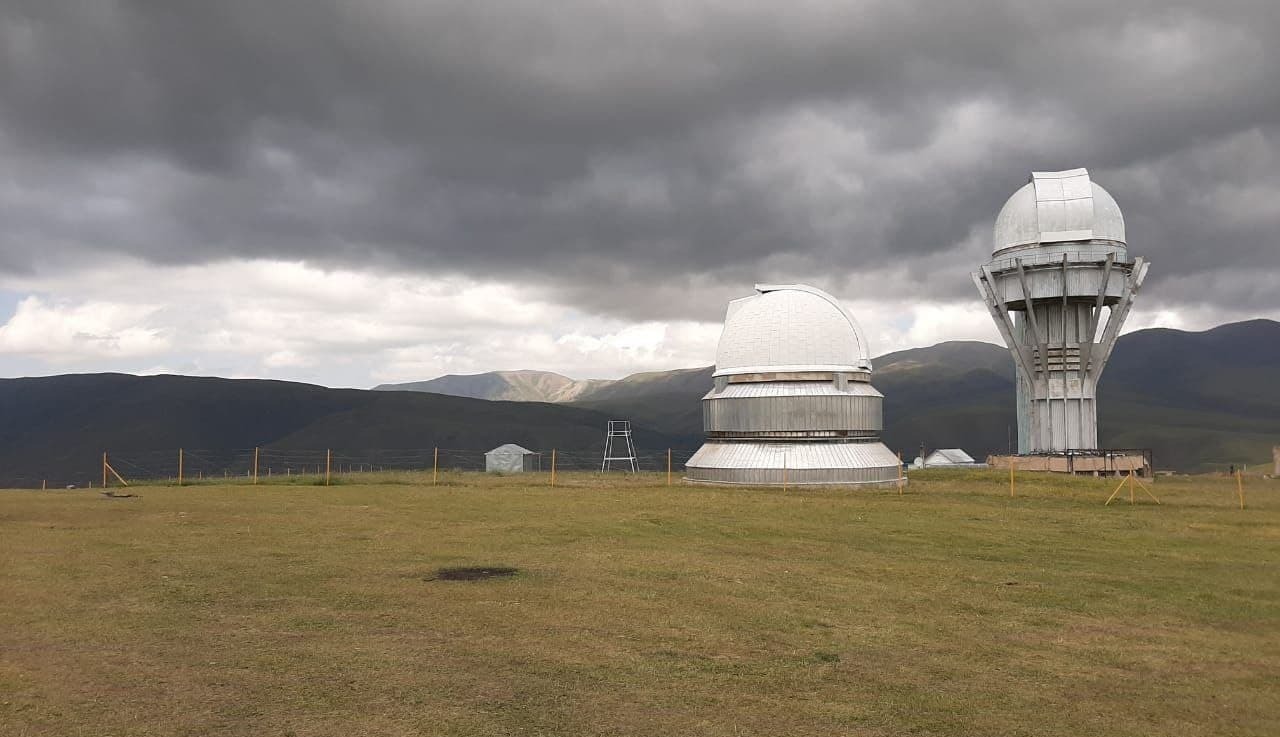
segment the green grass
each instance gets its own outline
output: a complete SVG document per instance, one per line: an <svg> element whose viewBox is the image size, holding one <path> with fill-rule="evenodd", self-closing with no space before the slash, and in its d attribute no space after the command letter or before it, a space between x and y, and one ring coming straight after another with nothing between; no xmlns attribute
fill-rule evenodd
<svg viewBox="0 0 1280 737"><path fill-rule="evenodd" d="M436 488L420 475L380 478L380 484L142 487L134 499L106 499L96 491L0 492L0 735L1280 735L1280 481L1247 479L1247 510L1238 510L1234 481L1209 477L1162 479L1153 488L1164 504L1102 506L1114 482L1021 474L1014 499L1000 473L927 472L914 475L907 492L666 487L662 476L565 475L556 489L544 477L445 474ZM452 566L515 566L516 576L473 582L434 580L437 569Z"/></svg>

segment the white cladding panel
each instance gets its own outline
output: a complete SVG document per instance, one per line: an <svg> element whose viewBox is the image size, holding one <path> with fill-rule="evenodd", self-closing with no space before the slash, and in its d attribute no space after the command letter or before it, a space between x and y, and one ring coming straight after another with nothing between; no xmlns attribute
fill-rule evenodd
<svg viewBox="0 0 1280 737"><path fill-rule="evenodd" d="M785 483L797 485L810 484L895 484L900 475L900 466L896 455L880 442L858 443L796 442L786 443L742 442L723 442L709 441L686 463L687 479L699 482L775 485Z"/></svg>
<svg viewBox="0 0 1280 737"><path fill-rule="evenodd" d="M1013 194L1007 201L997 216L994 229L994 251L998 252L1005 248L1022 245L1039 244L1039 232L1034 184L1028 183Z"/></svg>
<svg viewBox="0 0 1280 737"><path fill-rule="evenodd" d="M877 392L873 394L856 395L845 393L835 393L824 395L786 395L727 398L720 397L703 400L704 429L709 433L729 432L734 433L843 433L855 436L878 435L883 428L881 395Z"/></svg>
<svg viewBox="0 0 1280 737"><path fill-rule="evenodd" d="M1086 170L1076 169L1062 172L1037 172L1032 174L1032 180L1014 193L1007 201L997 217L994 230L993 252L1015 247L1034 247L1043 244L1100 240L1124 243L1126 239L1123 215L1114 199L1105 189L1091 181Z"/></svg>
<svg viewBox="0 0 1280 737"><path fill-rule="evenodd" d="M1094 212L1091 186L1087 172L1083 168L1061 172L1036 172L1032 174L1032 184L1036 194L1037 224L1040 232L1039 243L1052 242L1089 240L1093 238L1093 220Z"/></svg>
<svg viewBox="0 0 1280 737"><path fill-rule="evenodd" d="M703 398L709 400L774 397L829 396L841 397L854 396L883 398L883 394L873 387L870 383L851 381L846 384L844 389L839 388L831 381L773 381L767 382L731 383L719 391L713 390Z"/></svg>
<svg viewBox="0 0 1280 737"><path fill-rule="evenodd" d="M716 376L748 373L817 371L830 372L852 372L869 370L870 364L866 342L856 322L833 297L811 287L795 285L774 287L758 286L761 294L733 301L730 305L717 351Z"/></svg>
<svg viewBox="0 0 1280 737"><path fill-rule="evenodd" d="M869 467L898 467L898 457L880 442L797 442L775 443L751 442L712 442L705 443L686 465L692 466L755 468L786 468L792 470Z"/></svg>
<svg viewBox="0 0 1280 737"><path fill-rule="evenodd" d="M1095 239L1113 241L1121 243L1127 243L1124 218L1118 203L1105 189L1096 184L1092 184L1093 192L1094 214L1093 230Z"/></svg>

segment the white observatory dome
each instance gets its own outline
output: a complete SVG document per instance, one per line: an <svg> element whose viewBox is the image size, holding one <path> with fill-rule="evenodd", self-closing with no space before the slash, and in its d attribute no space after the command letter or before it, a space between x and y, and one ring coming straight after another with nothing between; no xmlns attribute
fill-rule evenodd
<svg viewBox="0 0 1280 737"><path fill-rule="evenodd" d="M871 368L866 340L858 323L834 297L818 289L803 285L756 285L759 294L730 302L718 348L715 376L755 373L784 372L869 372Z"/></svg>
<svg viewBox="0 0 1280 737"><path fill-rule="evenodd" d="M1030 181L1009 198L996 218L993 243L995 253L1012 248L1036 247L1042 244L1081 241L1110 241L1125 244L1125 226L1122 212L1114 199L1104 188L1092 182L1086 169L1074 169L1060 172L1034 172Z"/></svg>

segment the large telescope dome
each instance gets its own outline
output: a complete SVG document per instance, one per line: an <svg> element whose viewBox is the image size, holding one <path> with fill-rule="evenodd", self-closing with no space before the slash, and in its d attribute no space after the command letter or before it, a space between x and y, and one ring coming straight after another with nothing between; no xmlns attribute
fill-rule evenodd
<svg viewBox="0 0 1280 737"><path fill-rule="evenodd" d="M867 372L871 369L866 340L856 320L835 298L823 291L806 285L756 285L758 294L731 302L717 352L715 376L787 372Z"/></svg>
<svg viewBox="0 0 1280 737"><path fill-rule="evenodd" d="M1057 172L1033 172L1030 181L1010 197L996 218L993 242L995 254L1001 254L1012 249L1023 250L1049 244L1066 244L1082 242L1111 242L1123 246L1125 242L1125 223L1120 209L1113 197L1102 187L1093 182L1085 168Z"/></svg>
<svg viewBox="0 0 1280 737"><path fill-rule="evenodd" d="M756 285L757 294L730 302L718 350L714 386L701 400L706 442L686 464L688 482L783 486L813 484L871 486L902 484L899 459L880 440L883 395L870 384L871 368L865 336L856 321L833 296L807 285Z"/></svg>

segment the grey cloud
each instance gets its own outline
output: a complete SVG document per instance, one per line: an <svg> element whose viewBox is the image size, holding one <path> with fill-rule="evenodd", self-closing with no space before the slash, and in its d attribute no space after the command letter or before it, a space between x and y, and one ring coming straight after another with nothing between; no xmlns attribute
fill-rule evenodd
<svg viewBox="0 0 1280 737"><path fill-rule="evenodd" d="M1280 26L1275 2L1177 3L1151 2L799 3L423 3L404 0L10 1L0 7L0 151L9 184L0 183L0 268L17 271L118 253L174 264L256 256L303 258L316 263L498 276L554 289L583 308L632 317L718 317L723 294L774 274L847 285L862 294L919 294L946 299L971 298L966 271L981 257L994 213L1032 169L1090 166L1125 208L1135 248L1157 263L1149 289L1168 301L1279 309L1280 293L1260 286L1280 274L1280 210L1273 207L1280 153L1280 53L1271 42ZM1257 285L1207 294L1188 289L1188 277L1242 266ZM662 284L667 300L644 299L645 284Z"/></svg>

